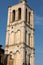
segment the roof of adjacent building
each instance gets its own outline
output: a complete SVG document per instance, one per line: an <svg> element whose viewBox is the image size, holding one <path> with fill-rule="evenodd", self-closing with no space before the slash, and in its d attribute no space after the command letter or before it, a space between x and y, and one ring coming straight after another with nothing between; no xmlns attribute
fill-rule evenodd
<svg viewBox="0 0 43 65"><path fill-rule="evenodd" d="M0 53L4 53L4 49L2 49L2 45L0 45Z"/></svg>

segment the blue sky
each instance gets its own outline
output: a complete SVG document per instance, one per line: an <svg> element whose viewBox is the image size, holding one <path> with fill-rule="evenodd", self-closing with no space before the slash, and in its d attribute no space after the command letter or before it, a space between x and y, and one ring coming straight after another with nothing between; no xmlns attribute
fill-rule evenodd
<svg viewBox="0 0 43 65"><path fill-rule="evenodd" d="M26 0L28 1L28 5L34 10L34 17L35 31L34 35L36 36L34 36L35 40L34 39L35 45L35 65L43 65L43 0ZM8 13L8 6L13 5L11 4L15 4L21 1L19 0L0 0L0 44L2 44L4 49L5 45L6 31L7 19Z"/></svg>

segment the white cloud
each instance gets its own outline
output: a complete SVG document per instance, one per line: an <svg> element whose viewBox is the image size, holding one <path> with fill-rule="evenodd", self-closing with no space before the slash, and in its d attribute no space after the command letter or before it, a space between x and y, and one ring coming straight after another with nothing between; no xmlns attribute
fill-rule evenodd
<svg viewBox="0 0 43 65"><path fill-rule="evenodd" d="M36 24L39 25L43 25L43 17L36 15L34 16L35 26Z"/></svg>

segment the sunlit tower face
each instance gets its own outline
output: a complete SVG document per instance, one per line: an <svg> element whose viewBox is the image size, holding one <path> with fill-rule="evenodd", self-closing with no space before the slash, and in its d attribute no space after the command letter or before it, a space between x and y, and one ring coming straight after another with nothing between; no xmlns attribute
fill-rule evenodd
<svg viewBox="0 0 43 65"><path fill-rule="evenodd" d="M22 1L18 4L12 6L8 8L8 17L7 28L6 37L6 41L5 54L9 55L8 56L8 59L7 64L10 65L10 64L13 65L21 65L19 64L24 65L31 65L29 64L34 65L34 53L33 55L34 49L34 34L33 36L34 30L34 14L32 9L26 5L26 0L20 0Z"/></svg>

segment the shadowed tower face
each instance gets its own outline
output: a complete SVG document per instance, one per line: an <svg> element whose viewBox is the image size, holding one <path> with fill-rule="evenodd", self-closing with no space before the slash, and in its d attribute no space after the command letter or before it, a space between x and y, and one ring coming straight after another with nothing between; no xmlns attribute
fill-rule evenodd
<svg viewBox="0 0 43 65"><path fill-rule="evenodd" d="M22 1L18 4L12 6L8 8L8 19L7 26L6 39L6 44L5 51L5 55L7 55L7 65L34 65L34 14L32 9L26 5L26 0L20 0ZM5 59L6 59L6 58L5 57Z"/></svg>

